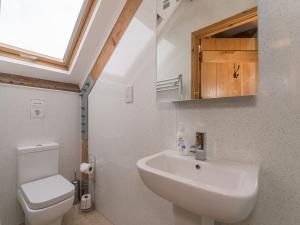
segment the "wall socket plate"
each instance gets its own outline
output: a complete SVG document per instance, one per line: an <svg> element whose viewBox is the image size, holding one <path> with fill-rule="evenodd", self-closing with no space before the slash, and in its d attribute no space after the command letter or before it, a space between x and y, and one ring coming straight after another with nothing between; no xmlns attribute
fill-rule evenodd
<svg viewBox="0 0 300 225"><path fill-rule="evenodd" d="M126 88L125 99L125 103L133 103L134 99L133 90L133 86L127 86Z"/></svg>

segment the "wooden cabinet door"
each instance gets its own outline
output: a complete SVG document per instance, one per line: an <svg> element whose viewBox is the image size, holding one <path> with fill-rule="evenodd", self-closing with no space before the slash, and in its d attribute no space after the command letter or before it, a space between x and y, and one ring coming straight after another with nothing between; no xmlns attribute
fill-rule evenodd
<svg viewBox="0 0 300 225"><path fill-rule="evenodd" d="M217 79L216 75L216 63L201 63L201 98L215 98L217 97L216 86Z"/></svg>
<svg viewBox="0 0 300 225"><path fill-rule="evenodd" d="M229 84L230 80L229 73L229 64L221 63L217 63L216 66L216 74L217 72L216 79L216 88L217 90L216 97L226 97L230 96Z"/></svg>
<svg viewBox="0 0 300 225"><path fill-rule="evenodd" d="M235 63L201 63L201 98L218 98L227 97L244 96L255 95L257 90L257 63L241 63L243 64ZM237 70L238 66L240 68ZM236 71L236 76L234 76L235 74Z"/></svg>
<svg viewBox="0 0 300 225"><path fill-rule="evenodd" d="M242 73L241 80L241 96L246 96L255 95L257 94L258 76L258 64L256 63L245 63L241 64L241 75Z"/></svg>
<svg viewBox="0 0 300 225"><path fill-rule="evenodd" d="M258 63L257 38L226 38L222 39L212 38L201 40L201 61L200 65L201 79L201 98L217 98L228 97L243 96L256 95L258 79Z"/></svg>
<svg viewBox="0 0 300 225"><path fill-rule="evenodd" d="M228 63L201 63L201 98L219 98L226 97L241 96L241 87L242 75L240 71L239 74L235 79L233 76L234 72L234 68L238 66L234 64Z"/></svg>

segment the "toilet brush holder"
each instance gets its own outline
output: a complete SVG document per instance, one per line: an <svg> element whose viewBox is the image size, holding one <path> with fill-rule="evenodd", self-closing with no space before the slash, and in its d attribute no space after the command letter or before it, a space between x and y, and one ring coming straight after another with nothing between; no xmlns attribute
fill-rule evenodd
<svg viewBox="0 0 300 225"><path fill-rule="evenodd" d="M74 180L71 181L71 182L74 186L75 190L74 195L74 201L73 205L75 205L79 203L81 199L81 189L80 191L81 187L80 181L81 180L77 179L76 171L75 173Z"/></svg>

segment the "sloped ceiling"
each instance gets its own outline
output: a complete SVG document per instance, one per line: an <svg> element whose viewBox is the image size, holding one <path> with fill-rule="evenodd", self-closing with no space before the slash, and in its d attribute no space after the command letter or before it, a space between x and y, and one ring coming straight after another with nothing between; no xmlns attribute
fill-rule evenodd
<svg viewBox="0 0 300 225"><path fill-rule="evenodd" d="M125 4L127 0L96 0L98 1L94 12L78 51L74 61L69 71L38 65L33 63L25 62L6 57L0 56L0 72L36 78L72 83L82 85L86 77L90 71L96 60L106 40Z"/></svg>
<svg viewBox="0 0 300 225"><path fill-rule="evenodd" d="M157 31L160 32L163 28L164 26L171 17L175 11L182 2L182 0L156 0L157 4L157 14L160 18L158 22Z"/></svg>

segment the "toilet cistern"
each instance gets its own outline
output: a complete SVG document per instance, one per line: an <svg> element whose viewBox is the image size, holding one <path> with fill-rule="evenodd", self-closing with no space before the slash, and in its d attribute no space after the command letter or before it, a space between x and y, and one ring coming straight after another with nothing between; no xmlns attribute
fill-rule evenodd
<svg viewBox="0 0 300 225"><path fill-rule="evenodd" d="M194 153L195 155L195 159L198 160L202 161L206 161L206 133L200 132L196 132L196 144L192 146L191 147L190 152Z"/></svg>

